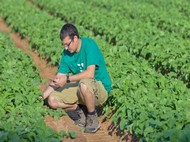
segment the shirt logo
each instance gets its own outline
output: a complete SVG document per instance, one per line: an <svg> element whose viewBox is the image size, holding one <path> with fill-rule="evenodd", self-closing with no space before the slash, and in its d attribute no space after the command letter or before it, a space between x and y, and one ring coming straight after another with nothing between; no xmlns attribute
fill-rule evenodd
<svg viewBox="0 0 190 142"><path fill-rule="evenodd" d="M76 65L79 67L80 72L83 72L84 68L84 63L81 63L79 64Z"/></svg>

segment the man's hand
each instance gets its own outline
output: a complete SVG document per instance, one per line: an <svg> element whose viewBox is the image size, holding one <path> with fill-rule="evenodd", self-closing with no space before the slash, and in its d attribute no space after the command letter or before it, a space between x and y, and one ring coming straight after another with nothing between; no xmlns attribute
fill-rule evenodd
<svg viewBox="0 0 190 142"><path fill-rule="evenodd" d="M39 98L42 102L44 100L43 96L39 96Z"/></svg>
<svg viewBox="0 0 190 142"><path fill-rule="evenodd" d="M57 74L54 80L54 82L55 86L60 87L64 86L66 83L66 74Z"/></svg>

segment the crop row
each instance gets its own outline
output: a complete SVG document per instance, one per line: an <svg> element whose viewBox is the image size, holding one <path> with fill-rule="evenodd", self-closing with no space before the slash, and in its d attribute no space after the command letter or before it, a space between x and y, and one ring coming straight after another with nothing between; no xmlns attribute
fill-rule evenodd
<svg viewBox="0 0 190 142"><path fill-rule="evenodd" d="M9 36L4 33L0 33L0 55L1 53L0 60L1 60L0 65L1 70L0 73L0 134L0 141L22 142L26 141L35 142L33 141L40 142L45 141L50 142L52 141L57 142L61 140L63 136L68 136L68 133L62 132L59 134L55 131L48 127L46 125L44 121L44 116L48 114L51 110L44 109L43 104L39 99L39 95L41 95L41 93L37 87L41 81L38 69L34 65L30 56L25 55L22 51L14 47L13 43L9 38Z"/></svg>
<svg viewBox="0 0 190 142"><path fill-rule="evenodd" d="M111 72L113 79L114 84L112 92L108 101L109 109L117 110L112 117L113 121L117 124L119 119L120 129L126 129L136 135L141 137L141 141L181 141L185 142L190 140L190 137L188 136L190 125L189 126L190 118L189 108L190 99L189 94L190 92L182 82L176 79L166 78L160 74L149 68L146 62L136 62L135 58L129 54L126 57L125 53L126 49L118 48L113 50L113 54L106 58L110 61L108 66L111 68Z"/></svg>
<svg viewBox="0 0 190 142"><path fill-rule="evenodd" d="M186 134L189 127L188 123L189 121L188 105L190 101L189 94L190 92L182 82L176 79L169 77L165 77L151 69L145 60L138 60L128 52L128 47L112 46L103 40L101 41L99 37L94 37L91 31L85 30L85 28L77 24L76 24L81 34L85 36L92 36L97 41L101 48L105 57L107 64L113 83L113 89L107 102L105 107L106 113L110 110L116 111L112 118L115 123L119 122L119 126L121 130L128 130L141 138L142 141L170 140L176 139L181 140L184 136L187 140L189 138ZM32 46L36 48L40 53L43 56L51 60L56 59L55 62L58 62L62 50L61 47L61 42L59 41L59 30L64 22L58 18L52 17L45 12L36 8L30 3L23 0L17 1L5 0L1 2L0 13L11 26L14 30L19 32L30 40ZM179 131L181 132L177 135L175 134Z"/></svg>
<svg viewBox="0 0 190 142"><path fill-rule="evenodd" d="M126 46L129 52L135 55L136 57L146 59L155 70L165 75L173 76L174 78L178 78L183 81L188 85L190 81L190 65L189 60L190 48L189 50L190 42L190 26L188 19L190 12L188 8L189 3L185 0L177 1L170 0L166 2L162 0L153 2L154 1L137 1L139 2L129 1L116 2L112 1L107 5L111 9L100 8L95 5L100 5L101 1L90 1L82 0L78 1L70 0L72 1L51 0L47 2L47 0L31 0L38 6L52 14L66 21L73 22L84 27L86 29L93 31L94 36L98 35L112 45L122 46ZM106 7L105 0L103 5Z"/></svg>

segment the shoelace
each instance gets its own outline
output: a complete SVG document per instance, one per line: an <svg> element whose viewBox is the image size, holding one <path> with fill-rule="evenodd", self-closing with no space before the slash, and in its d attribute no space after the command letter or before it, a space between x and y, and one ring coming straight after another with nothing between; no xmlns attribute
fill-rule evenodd
<svg viewBox="0 0 190 142"><path fill-rule="evenodd" d="M78 110L80 111L77 111L79 118L80 116L80 119L83 114L82 110Z"/></svg>

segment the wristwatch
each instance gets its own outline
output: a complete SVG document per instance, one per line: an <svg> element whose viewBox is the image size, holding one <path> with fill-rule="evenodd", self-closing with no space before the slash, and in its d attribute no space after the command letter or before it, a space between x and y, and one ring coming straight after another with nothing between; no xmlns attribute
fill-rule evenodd
<svg viewBox="0 0 190 142"><path fill-rule="evenodd" d="M66 78L66 82L69 83L70 83L69 75L67 75Z"/></svg>

